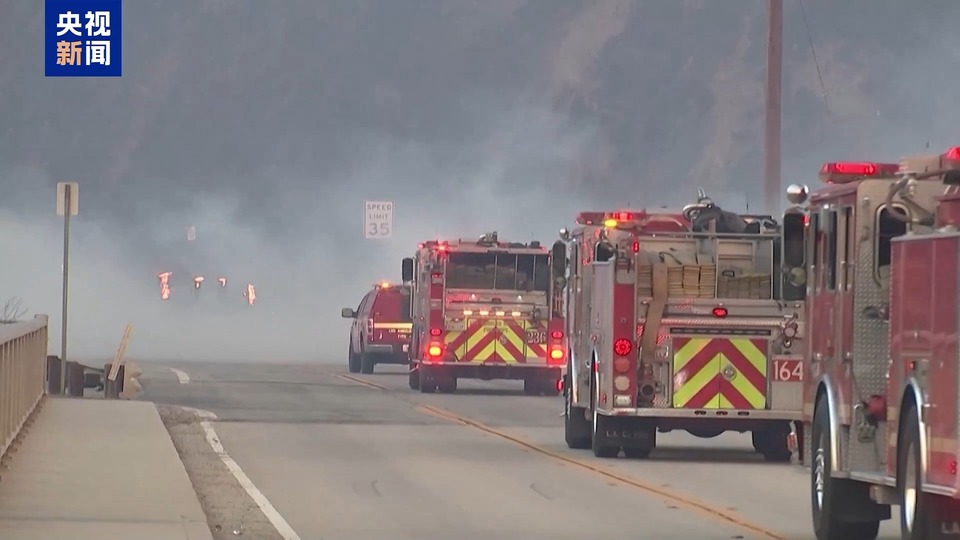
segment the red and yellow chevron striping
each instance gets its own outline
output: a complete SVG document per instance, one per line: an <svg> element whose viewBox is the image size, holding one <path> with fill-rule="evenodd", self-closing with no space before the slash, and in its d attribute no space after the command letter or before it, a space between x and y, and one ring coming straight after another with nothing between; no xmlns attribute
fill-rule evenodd
<svg viewBox="0 0 960 540"><path fill-rule="evenodd" d="M519 319L469 318L465 321L465 330L447 330L443 338L447 350L453 353L458 362L482 364L487 363L504 363L509 364L546 362L547 351L546 338L547 331L546 322L533 322Z"/></svg>
<svg viewBox="0 0 960 540"><path fill-rule="evenodd" d="M766 405L767 375L767 339L736 338L678 337L673 339L673 365L674 381L673 406L677 408L704 409L764 409Z"/></svg>

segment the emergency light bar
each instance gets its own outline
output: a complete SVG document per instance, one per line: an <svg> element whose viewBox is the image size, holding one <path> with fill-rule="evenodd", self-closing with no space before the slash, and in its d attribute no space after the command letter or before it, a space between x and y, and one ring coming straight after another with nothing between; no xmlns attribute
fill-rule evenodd
<svg viewBox="0 0 960 540"><path fill-rule="evenodd" d="M960 169L960 146L959 146L948 149L947 151L943 156L943 162L944 168L951 169Z"/></svg>
<svg viewBox="0 0 960 540"><path fill-rule="evenodd" d="M638 216L633 213L625 211L617 211L615 212L582 212L577 216L576 223L580 225L602 225L606 227L615 227L620 223L634 221Z"/></svg>
<svg viewBox="0 0 960 540"><path fill-rule="evenodd" d="M844 184L872 177L888 177L896 175L900 168L899 164L885 163L859 162L830 162L824 164L821 169L819 175L822 181L829 184Z"/></svg>

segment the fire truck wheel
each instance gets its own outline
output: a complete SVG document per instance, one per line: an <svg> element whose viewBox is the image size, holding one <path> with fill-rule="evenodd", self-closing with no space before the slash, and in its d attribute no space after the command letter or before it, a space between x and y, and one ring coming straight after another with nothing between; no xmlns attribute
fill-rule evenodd
<svg viewBox="0 0 960 540"><path fill-rule="evenodd" d="M586 419L586 409L581 407L576 407L572 405L572 392L569 385L570 378L569 375L565 377L564 395L565 393L564 424L565 438L568 448L575 449L588 449L592 447L591 428L590 422Z"/></svg>
<svg viewBox="0 0 960 540"><path fill-rule="evenodd" d="M361 365L359 356L353 352L353 345L351 341L348 357L348 368L350 373L359 373L361 369Z"/></svg>
<svg viewBox="0 0 960 540"><path fill-rule="evenodd" d="M812 433L812 463L810 476L811 482L811 504L814 529L817 540L875 540L879 531L880 521L852 522L844 520L845 516L853 514L861 503L869 503L869 494L865 484L857 484L830 476L831 462L830 422L827 398L821 397L817 403Z"/></svg>
<svg viewBox="0 0 960 540"><path fill-rule="evenodd" d="M435 378L431 376L429 372L421 366L418 370L419 382L419 389L421 393L434 393L437 388L437 384Z"/></svg>
<svg viewBox="0 0 960 540"><path fill-rule="evenodd" d="M409 388L412 390L419 390L420 386L420 381L419 370L414 370L415 365L411 363L410 367L411 371L409 372L408 379Z"/></svg>
<svg viewBox="0 0 960 540"><path fill-rule="evenodd" d="M612 445L605 442L605 438L602 434L606 432L606 425L609 419L597 412L597 408L599 389L596 379L594 379L594 388L592 412L591 441L592 450L594 455L599 458L614 458L618 456L620 449L620 445Z"/></svg>
<svg viewBox="0 0 960 540"><path fill-rule="evenodd" d="M791 432L789 422L778 422L758 430L753 430L752 435L754 448L763 455L766 461L775 462L790 462L792 456L792 452L789 445L789 440Z"/></svg>
<svg viewBox="0 0 960 540"><path fill-rule="evenodd" d="M456 392L458 385L458 379L455 377L450 377L441 380L438 384L438 389L440 393L445 393L450 394Z"/></svg>
<svg viewBox="0 0 960 540"><path fill-rule="evenodd" d="M361 354L360 358L361 364L361 373L366 374L370 374L374 373L374 368L376 364L374 356L370 354Z"/></svg>
<svg viewBox="0 0 960 540"><path fill-rule="evenodd" d="M899 494L900 508L901 538L905 540L924 540L931 535L932 525L929 521L928 497L922 492L922 481L920 453L920 431L915 408L911 407L904 411L906 421L903 427L903 431L898 446L898 475L897 482Z"/></svg>

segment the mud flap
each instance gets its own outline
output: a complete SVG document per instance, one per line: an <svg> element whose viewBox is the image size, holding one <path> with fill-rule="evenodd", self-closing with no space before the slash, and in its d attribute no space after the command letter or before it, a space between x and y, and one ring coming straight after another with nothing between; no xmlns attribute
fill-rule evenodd
<svg viewBox="0 0 960 540"><path fill-rule="evenodd" d="M603 421L600 432L603 444L626 448L653 448L656 443L656 431L657 425L655 419L619 416L603 416Z"/></svg>

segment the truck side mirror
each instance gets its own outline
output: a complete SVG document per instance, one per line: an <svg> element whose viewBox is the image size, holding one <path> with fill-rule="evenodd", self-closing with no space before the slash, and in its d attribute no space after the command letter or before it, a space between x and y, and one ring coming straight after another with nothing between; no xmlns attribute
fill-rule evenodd
<svg viewBox="0 0 960 540"><path fill-rule="evenodd" d="M341 313L342 318L356 318L356 312L351 308L342 308Z"/></svg>
<svg viewBox="0 0 960 540"><path fill-rule="evenodd" d="M414 280L414 262L412 258L404 258L402 261L402 280L405 284Z"/></svg>

